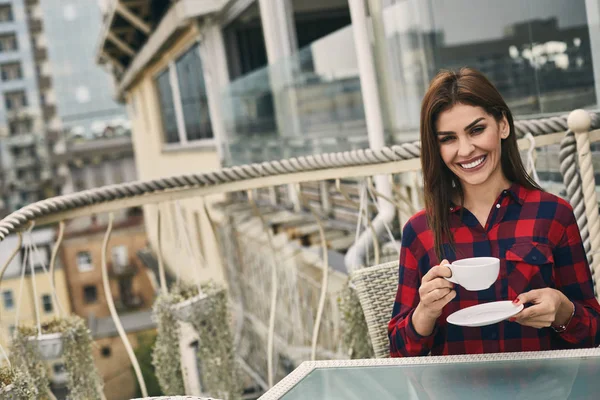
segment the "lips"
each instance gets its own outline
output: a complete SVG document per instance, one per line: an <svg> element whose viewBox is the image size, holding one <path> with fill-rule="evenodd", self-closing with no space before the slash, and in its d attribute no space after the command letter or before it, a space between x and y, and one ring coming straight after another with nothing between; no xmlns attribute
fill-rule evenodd
<svg viewBox="0 0 600 400"><path fill-rule="evenodd" d="M464 170L468 170L466 171L478 169L486 160L488 156L484 155L467 161L462 163L456 163Z"/></svg>

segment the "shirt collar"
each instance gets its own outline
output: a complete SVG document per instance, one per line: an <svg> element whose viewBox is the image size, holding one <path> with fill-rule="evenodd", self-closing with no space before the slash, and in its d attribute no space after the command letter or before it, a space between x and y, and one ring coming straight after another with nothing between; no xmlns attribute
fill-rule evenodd
<svg viewBox="0 0 600 400"><path fill-rule="evenodd" d="M513 183L510 187L502 192L502 194L507 194L511 196L518 204L523 205L528 194L528 190L521 185L517 183ZM452 214L460 210L462 207L451 202L450 205L450 210Z"/></svg>

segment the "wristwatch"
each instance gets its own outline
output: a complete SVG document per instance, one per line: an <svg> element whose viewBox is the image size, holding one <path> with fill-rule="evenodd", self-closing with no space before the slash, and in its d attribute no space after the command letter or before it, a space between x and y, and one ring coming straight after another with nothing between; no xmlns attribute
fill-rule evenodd
<svg viewBox="0 0 600 400"><path fill-rule="evenodd" d="M573 302L573 311L570 317L567 322L563 325L551 325L551 327L555 332L560 333L564 332L567 328L573 317L575 313L575 306Z"/></svg>

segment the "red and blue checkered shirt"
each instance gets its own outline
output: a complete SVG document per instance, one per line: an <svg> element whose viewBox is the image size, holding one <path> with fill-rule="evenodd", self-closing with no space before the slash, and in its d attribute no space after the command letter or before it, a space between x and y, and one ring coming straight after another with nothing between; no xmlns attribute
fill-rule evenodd
<svg viewBox="0 0 600 400"><path fill-rule="evenodd" d="M600 345L600 306L594 295L592 279L578 227L570 203L556 196L537 190L530 190L514 183L511 188L502 192L493 207L485 227L466 209L451 206L450 227L455 239L455 252L448 244L444 244L446 258L451 262L463 258L485 256L497 257L501 261L499 278L489 289L481 291L468 291L456 284L457 296L445 306L432 334L426 337L419 335L412 324L412 315L419 302L418 291L422 278L430 268L440 262L435 253L433 232L429 229L424 211L419 212L408 221L403 229L402 246L399 264L399 283L391 320L388 327L391 356L447 355L549 350L556 349L594 347ZM564 332L558 333L550 328L537 329L506 321L483 327L462 327L447 323L446 318L456 311L475 305L495 301L510 300L527 291L547 287L554 288L563 292L575 305L575 314Z"/></svg>

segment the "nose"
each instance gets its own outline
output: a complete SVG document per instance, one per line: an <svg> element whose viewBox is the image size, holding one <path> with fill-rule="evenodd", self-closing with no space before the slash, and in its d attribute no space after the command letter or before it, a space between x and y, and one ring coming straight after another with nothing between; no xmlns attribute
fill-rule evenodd
<svg viewBox="0 0 600 400"><path fill-rule="evenodd" d="M459 146L457 155L462 158L463 157L467 157L473 153L475 147L471 141L468 137L462 137L464 138L459 138L458 142Z"/></svg>

